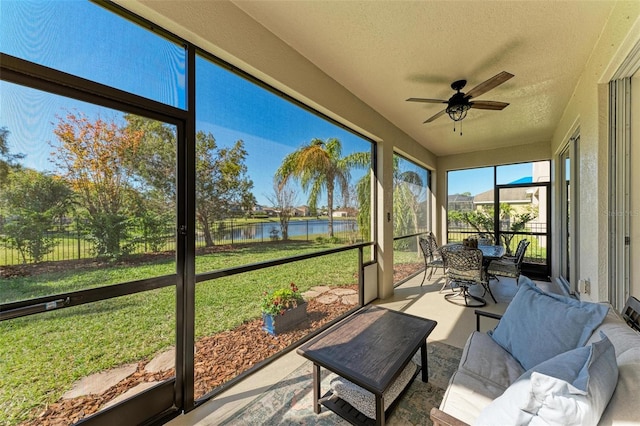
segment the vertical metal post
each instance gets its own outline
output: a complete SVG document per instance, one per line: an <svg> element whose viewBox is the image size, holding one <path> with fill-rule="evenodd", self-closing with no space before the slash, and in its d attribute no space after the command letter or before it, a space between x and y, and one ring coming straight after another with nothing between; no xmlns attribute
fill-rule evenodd
<svg viewBox="0 0 640 426"><path fill-rule="evenodd" d="M359 305L360 307L364 306L364 270L363 251L363 247L358 247L358 269L359 273L358 280L358 285L359 289L358 291Z"/></svg>

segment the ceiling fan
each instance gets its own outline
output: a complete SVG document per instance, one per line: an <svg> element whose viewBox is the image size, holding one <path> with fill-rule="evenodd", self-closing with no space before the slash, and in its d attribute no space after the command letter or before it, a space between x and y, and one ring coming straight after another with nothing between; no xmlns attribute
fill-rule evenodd
<svg viewBox="0 0 640 426"><path fill-rule="evenodd" d="M429 123L440 117L446 112L455 123L462 120L466 117L467 112L470 108L491 110L503 110L509 103L494 101L476 101L471 99L479 96L498 86L515 76L508 72L504 71L481 83L466 93L460 91L465 87L467 80L459 80L455 81L451 84L451 88L457 92L447 100L422 98L410 98L406 101L428 103L438 103L447 104L446 108L427 119L424 123Z"/></svg>

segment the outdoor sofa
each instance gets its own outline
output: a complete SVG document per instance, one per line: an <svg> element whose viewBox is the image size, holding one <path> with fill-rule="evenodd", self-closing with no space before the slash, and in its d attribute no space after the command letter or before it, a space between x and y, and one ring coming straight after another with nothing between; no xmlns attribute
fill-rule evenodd
<svg viewBox="0 0 640 426"><path fill-rule="evenodd" d="M582 302L573 298L545 293L539 289L526 277L522 276L519 281L519 290L494 330L487 333L473 332L466 342L458 369L452 377L439 408L432 408L431 418L435 425L522 425L526 424L587 425L627 425L640 423L640 334L638 330L638 300L631 297L621 316L608 304ZM480 318L486 315L497 319L501 316L476 311L479 326Z"/></svg>

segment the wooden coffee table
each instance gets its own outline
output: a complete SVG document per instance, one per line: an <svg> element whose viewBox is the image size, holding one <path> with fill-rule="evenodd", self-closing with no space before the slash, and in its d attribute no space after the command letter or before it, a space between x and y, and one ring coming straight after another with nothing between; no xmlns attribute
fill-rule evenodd
<svg viewBox="0 0 640 426"><path fill-rule="evenodd" d="M331 390L320 399L321 388L320 366L375 394L376 414L375 425L385 425L384 393L407 365L417 350L421 348L422 382L428 382L426 339L436 325L435 321L375 306L366 307L307 342L297 349L297 353L313 362L313 380L314 392L313 396L314 412L319 414L322 404L353 424L374 423L371 419L363 415L353 415L354 409L347 402L334 398L327 398L333 394Z"/></svg>

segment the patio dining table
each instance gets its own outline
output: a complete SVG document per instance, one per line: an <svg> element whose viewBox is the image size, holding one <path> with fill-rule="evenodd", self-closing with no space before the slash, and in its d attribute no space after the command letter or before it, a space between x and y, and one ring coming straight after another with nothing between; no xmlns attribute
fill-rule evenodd
<svg viewBox="0 0 640 426"><path fill-rule="evenodd" d="M484 261L488 263L488 261L494 260L502 258L505 254L505 250L504 246L498 245L478 245L478 249L482 251ZM451 246L462 245L461 243L450 243L445 246Z"/></svg>
<svg viewBox="0 0 640 426"><path fill-rule="evenodd" d="M483 257L483 265L485 274L487 274L487 268L489 264L492 260L496 260L502 258L505 254L506 251L504 246L498 245L478 245L477 249L481 250ZM485 288L488 291L495 304L497 302L491 290L488 281ZM461 246L461 243L450 243L445 246Z"/></svg>
<svg viewBox="0 0 640 426"><path fill-rule="evenodd" d="M502 258L505 254L505 247L500 245L479 245L478 247L482 252L485 263L488 264L488 261L494 260Z"/></svg>

